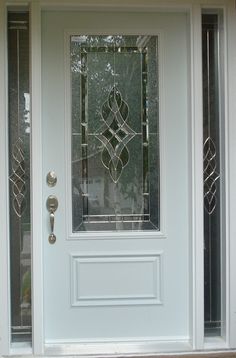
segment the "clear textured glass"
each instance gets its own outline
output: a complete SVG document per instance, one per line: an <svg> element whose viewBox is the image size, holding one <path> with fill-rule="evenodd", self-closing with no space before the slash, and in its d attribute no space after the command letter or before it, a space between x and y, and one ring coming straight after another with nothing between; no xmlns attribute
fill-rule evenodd
<svg viewBox="0 0 236 358"><path fill-rule="evenodd" d="M221 151L220 110L219 87L219 14L204 14L202 18L202 32L203 86L203 105L204 109L203 116L203 129L204 145L203 149L204 155L203 161L204 169L204 304L205 310L204 315L206 335L221 335L222 314L221 309L222 280L221 275L221 247L222 243L221 239L222 227L221 213L222 199L221 195L222 181L222 171L220 159Z"/></svg>
<svg viewBox="0 0 236 358"><path fill-rule="evenodd" d="M156 36L84 36L71 36L71 75L72 97L72 182L73 232L84 231L111 230L159 230L159 144L158 121L158 65L157 51L158 42Z"/></svg>
<svg viewBox="0 0 236 358"><path fill-rule="evenodd" d="M11 316L12 342L31 340L31 233L30 210L30 106L29 83L29 28L28 13L21 12L17 13L10 12L8 18L8 76L9 98L9 191L10 213L10 259L11 281Z"/></svg>

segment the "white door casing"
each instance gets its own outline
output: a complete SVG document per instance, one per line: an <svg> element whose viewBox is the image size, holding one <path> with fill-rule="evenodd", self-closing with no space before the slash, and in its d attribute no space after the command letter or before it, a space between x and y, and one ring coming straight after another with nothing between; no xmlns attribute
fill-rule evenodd
<svg viewBox="0 0 236 358"><path fill-rule="evenodd" d="M235 168L234 162L235 134L234 122L235 106L235 90L236 86L235 73L235 49L233 45L235 38L235 6L234 1L209 0L198 2L194 0L185 5L177 1L166 2L165 7L186 8L190 9L191 43L191 87L192 91L191 111L192 133L189 148L192 148L192 171L193 179L191 183L192 187L192 202L189 207L192 212L193 223L192 228L192 261L189 266L193 272L189 274L190 284L190 318L190 335L193 340L193 349L203 349L203 291L202 230L202 221L201 217L202 203L202 178L196 175L202 167L202 143L201 139L202 131L201 78L201 5L206 8L221 7L225 12L225 54L224 52L226 105L225 112L229 131L226 130L226 138L229 142L226 152L230 154L226 167L229 165L226 175L227 186L230 193L231 200L226 204L229 220L226 255L231 257L227 265L226 302L227 306L226 319L226 342L209 345L206 347L226 347L224 348L235 347L235 336L234 332L235 324L235 298L234 280L235 264L233 248L235 244L234 235L235 230L234 207L235 190L234 186ZM58 6L52 1L45 2L35 1L29 1L31 17L31 57L32 71L31 76L32 88L32 151L33 233L33 350L34 354L44 354L44 331L43 327L45 318L43 314L42 255L42 240L47 241L48 231L42 235L47 219L42 224L41 215L45 209L46 193L42 199L41 193L42 185L45 185L45 170L41 178L41 105L41 49L40 34L41 22L40 18L41 6L56 10ZM17 5L16 1L9 0L1 2L1 35L0 40L1 52L1 77L2 81L0 101L1 125L1 168L3 172L1 176L4 197L1 201L2 213L7 213L4 202L8 189L7 181L2 178L8 176L7 165L4 164L7 157L7 127L5 121L7 117L7 104L6 51L7 46L6 35L6 5ZM10 351L10 316L9 301L6 295L9 289L7 263L8 251L7 242L1 240L0 280L2 289L0 291L0 315L5 318L0 323L0 354L8 355ZM159 3L155 3L155 7L150 1L143 3L138 1L137 10L164 8ZM5 216L1 215L1 237L8 237L8 225ZM116 8L123 9L127 6L128 11L133 8L133 3L128 2L123 6L120 1ZM162 351L166 349L166 345L152 346L152 351ZM77 1L71 1L73 10L81 7ZM60 1L59 9L66 9L69 5ZM122 353L129 353L129 347L125 346ZM98 10L98 4L87 6ZM149 348L145 347L142 353L147 353ZM78 24L74 25L68 28L76 28ZM19 352L17 347L12 353ZM178 350L178 346L174 346L173 350ZM21 350L22 355L27 351ZM97 346L96 353L100 352ZM86 346L84 352L88 352ZM73 346L70 352L74 351Z"/></svg>

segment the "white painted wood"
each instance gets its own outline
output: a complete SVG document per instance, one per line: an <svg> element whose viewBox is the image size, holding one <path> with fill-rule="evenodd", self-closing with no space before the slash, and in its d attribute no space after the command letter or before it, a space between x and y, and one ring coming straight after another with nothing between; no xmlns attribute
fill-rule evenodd
<svg viewBox="0 0 236 358"><path fill-rule="evenodd" d="M9 354L10 336L10 297L9 274L9 244L8 240L9 234L9 219L8 215L9 211L8 200L8 133L7 118L8 118L7 103L7 24L6 8L4 3L0 1L0 84L0 155L0 203L0 279L0 356Z"/></svg>
<svg viewBox="0 0 236 358"><path fill-rule="evenodd" d="M31 125L31 179L32 183L31 187L32 233L32 298L33 305L32 307L33 345L33 353L39 355L43 354L43 342L44 338L43 325L43 320L44 316L43 311L43 267L42 244L43 237L42 230L43 226L42 217L42 211L45 205L42 201L42 156L41 101L41 15L41 9L38 2L32 2L30 8L30 27L31 31L30 36L31 60L31 116L32 120Z"/></svg>
<svg viewBox="0 0 236 358"><path fill-rule="evenodd" d="M143 305L159 305L163 304L163 257L162 259L163 252L146 252L142 251L127 254L127 252L102 252L74 253L70 256L71 270L71 305L75 307L78 306L111 306L124 305L128 306ZM123 268L127 276L124 281L122 274ZM88 279L91 284L87 285Z"/></svg>
<svg viewBox="0 0 236 358"><path fill-rule="evenodd" d="M236 50L235 42L236 36L236 17L235 2L230 0L227 12L228 24L227 29L228 37L227 45L228 61L227 65L228 69L228 101L226 102L228 106L228 131L229 169L229 194L230 192L229 201L229 242L228 247L229 273L228 282L227 280L229 296L228 298L229 306L229 332L228 339L230 348L236 348L236 273L236 262L235 258L236 248L236 222L235 218L236 208L236 187L235 183L236 173L236 163L235 159L236 147L236 123L235 119L236 109Z"/></svg>
<svg viewBox="0 0 236 358"><path fill-rule="evenodd" d="M31 342L20 342L16 343L12 343L10 349L10 356L19 355L24 357L25 356L32 356L32 346Z"/></svg>
<svg viewBox="0 0 236 358"><path fill-rule="evenodd" d="M192 18L193 22L192 29L192 39L196 40L192 50L192 68L193 72L192 99L194 119L194 125L192 131L192 137L194 141L194 150L191 157L197 160L193 167L193 180L195 184L193 195L193 206L195 210L193 217L193 229L195 240L192 249L192 256L194 261L193 278L193 299L194 303L193 338L194 346L197 350L203 346L203 316L202 283L199 279L202 275L202 244L201 239L202 235L201 200L201 178L195 177L200 165L201 153L197 152L200 147L200 140L196 133L201 134L200 121L202 103L200 97L199 58L201 54L199 46L199 25L199 17L200 5L194 0L180 4L178 0L172 1L161 2L148 1L144 4L149 6L149 11L168 7L172 8L173 4L184 7L194 3ZM40 225L36 222L38 213L42 224L40 205L44 207L39 193L42 187L41 164L40 152L41 148L40 107L40 17L40 2L30 0L32 12L32 22L33 26L31 38L36 41L32 48L32 59L33 69L32 73L33 113L36 122L33 126L34 140L32 144L32 156L36 160L33 166L34 177L39 186L33 184L34 191L33 202L36 206L33 215L34 228L33 259L33 279L35 283L33 287L34 309L34 338L35 354L42 354L43 350L42 344L43 340L42 277L41 267L42 263L42 252L41 243L43 238ZM236 348L236 339L235 334L236 328L235 311L236 294L234 273L236 269L234 254L236 250L235 238L236 230L234 220L236 192L234 186L236 171L234 160L234 156L236 145L236 126L234 122L234 116L236 112L235 100L236 94L235 84L236 80L236 71L235 66L236 62L235 45L236 32L235 25L235 12L234 1L226 1L229 6L227 13L228 25L228 65L229 81L228 85L229 95L228 99L229 107L229 145L230 157L229 174L230 184L229 188L231 199L229 203L230 213L230 242L227 249L230 259L227 285L229 294L227 302L230 302L229 309L230 318L228 331L230 346ZM1 286L0 297L6 305L0 307L0 317L7 317L8 321L0 321L0 335L2 339L0 343L0 354L7 354L9 346L9 315L6 309L9 303ZM99 10L106 9L110 6L108 1L98 2L91 1L85 2L75 0L68 2L47 0L41 3L45 7L49 6L53 8L62 7L81 8L85 9L99 6ZM1 132L0 150L1 162L6 168L6 125L3 121L6 117L6 92L3 85L0 89ZM0 203L2 207L0 221L4 223L0 227L2 237L8 237L6 208L5 204L8 199L6 177L0 175L0 181L1 187L6 189L0 194L4 196ZM8 292L10 287L6 285L8 276L7 268L7 243L0 241L3 248L0 252L0 280ZM132 9L135 5L141 12L144 8L141 1L115 1L112 6L118 9L126 7ZM2 31L0 31L0 47L5 42L4 14L3 2L0 2L0 24ZM222 0L202 0L201 4L205 6L223 6L226 2ZM0 68L6 68L4 51L0 50ZM5 83L5 71L0 71L1 83ZM22 1L7 0L11 4L22 4ZM193 133L195 127L197 132ZM198 239L200 234L200 244ZM7 176L7 167L5 172ZM195 257L195 248L197 253Z"/></svg>
<svg viewBox="0 0 236 358"><path fill-rule="evenodd" d="M201 9L200 4L195 4L192 9L191 26L191 41L192 47L191 56L192 88L191 86L192 96L192 182L192 271L192 293L192 310L193 316L192 327L193 349L202 349L204 338L204 295L203 286L204 282L203 267L204 238L203 229L203 114L202 91L202 70L201 25Z"/></svg>
<svg viewBox="0 0 236 358"><path fill-rule="evenodd" d="M204 340L204 350L209 351L207 350L213 349L218 350L227 349L228 347L228 345L226 339L224 337L220 337L219 336L215 337L206 337Z"/></svg>
<svg viewBox="0 0 236 358"><path fill-rule="evenodd" d="M166 203L168 210L166 217L167 238L163 240L149 240L147 238L134 241L128 239L128 233L126 240L100 240L96 233L97 240L67 240L65 214L65 176L69 174L64 168L66 157L64 150L65 136L63 132L65 127L64 116L64 78L65 65L63 57L64 53L64 30L69 27L74 28L79 22L79 27L87 29L89 20L94 33L106 31L108 27L112 30L118 28L111 19L111 14L106 21L98 20L98 13L83 14L81 18L78 13L70 13L67 19L65 14L46 12L42 21L43 37L42 80L44 133L45 143L43 150L44 157L43 178L52 168L58 175L58 185L54 188L45 187L43 197L43 203L49 194L56 194L59 200L59 207L55 214L56 222L55 231L58 237L55 246L50 246L47 241L49 217L47 211L43 208L43 216L45 261L44 270L45 283L44 298L46 319L45 324L45 338L47 342L73 340L87 342L100 335L100 340L108 339L112 340L127 339L121 335L123 322L122 317L127 320L125 331L132 332L127 334L128 339L139 336L140 341L153 335L159 340L166 337L175 341L179 333L179 340L188 340L189 296L188 288L189 278L189 232L188 228L189 218L189 206L188 195L189 191L188 148L187 134L188 130L188 82L190 78L188 62L187 35L187 13L146 15L145 26L152 34L156 24L164 29L164 37L162 44L164 54L163 59L163 81L162 114L166 122L166 127L164 146L167 174L165 179L167 188ZM136 251L155 250L163 250L163 268L164 286L163 304L145 308L149 318L147 327L143 325L146 316L137 305L130 310L120 307L110 313L102 308L93 312L87 307L86 311L71 309L70 304L70 280L68 276L68 270L70 265L69 258L74 249L76 252L111 251L115 257L117 250L124 250L134 256ZM122 32L133 32L128 21L126 29L123 21ZM179 63L178 71L171 66L173 57ZM140 13L135 21L143 26L144 14L140 23ZM59 316L63 325L54 324ZM158 319L155 321L151 310L156 312ZM152 26L147 20L147 16L152 17ZM173 279L174 272L180 273ZM182 92L184 97L175 95ZM70 119L66 116L66 126ZM179 156L176 162L176 154L178 150ZM131 325L135 315L135 325ZM109 320L111 316L115 327ZM130 13L125 18L130 20ZM83 322L82 327L76 322ZM105 331L109 326L109 332ZM176 35L178 40L174 41Z"/></svg>
<svg viewBox="0 0 236 358"><path fill-rule="evenodd" d="M170 353L173 358L173 352L187 352L191 351L191 346L188 341L187 337L180 337L176 336L174 340L170 340L170 337L166 337L160 342L156 341L151 337L146 341L139 338L135 341L130 342L126 341L121 342L114 340L114 342L106 342L100 343L92 342L88 344L75 344L72 342L69 344L63 344L59 342L56 344L46 344L45 351L48 356L53 355L72 355L76 351L78 355L91 357L95 356L104 357L108 355L112 357L122 356L123 357L131 357L129 356L138 357L150 357L150 353L153 356L158 355L157 351L166 354Z"/></svg>
<svg viewBox="0 0 236 358"><path fill-rule="evenodd" d="M230 199L229 190L229 147L228 145L229 141L228 137L229 133L228 110L227 100L228 96L228 52L227 39L228 33L227 29L228 25L228 12L226 6L220 9L223 13L223 17L222 19L223 23L220 27L219 36L219 63L220 67L219 72L219 83L220 99L219 103L220 107L220 122L221 126L220 139L221 155L220 159L221 167L221 206L221 278L222 285L221 290L221 314L222 326L221 333L224 346L229 348L229 262L228 258L229 254L229 197ZM205 347L209 346L209 342L205 339ZM218 345L219 347L220 342L219 340ZM218 342L212 342L216 344Z"/></svg>

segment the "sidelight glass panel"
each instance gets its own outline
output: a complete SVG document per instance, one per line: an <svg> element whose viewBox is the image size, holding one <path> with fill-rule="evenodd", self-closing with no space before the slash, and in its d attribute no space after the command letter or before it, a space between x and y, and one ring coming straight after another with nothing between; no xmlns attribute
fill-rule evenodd
<svg viewBox="0 0 236 358"><path fill-rule="evenodd" d="M11 318L12 342L27 341L31 341L31 233L30 210L30 105L29 82L29 21L27 12L9 12L8 17L8 77L9 99L9 199L10 221L10 263L11 285Z"/></svg>
<svg viewBox="0 0 236 358"><path fill-rule="evenodd" d="M205 326L205 333L207 336L212 335L221 335L222 321L222 235L223 231L222 220L222 212L223 202L222 198L223 172L221 157L223 153L223 124L221 124L221 105L220 86L220 39L219 22L221 17L217 14L205 13L202 18L202 44L203 76L203 102L204 110L203 115L204 159L203 163L204 167L204 304L205 310L204 314Z"/></svg>
<svg viewBox="0 0 236 358"><path fill-rule="evenodd" d="M72 133L72 221L73 232L105 230L159 230L159 139L158 116L158 68L157 59L158 42L156 36L84 36L71 36Z"/></svg>

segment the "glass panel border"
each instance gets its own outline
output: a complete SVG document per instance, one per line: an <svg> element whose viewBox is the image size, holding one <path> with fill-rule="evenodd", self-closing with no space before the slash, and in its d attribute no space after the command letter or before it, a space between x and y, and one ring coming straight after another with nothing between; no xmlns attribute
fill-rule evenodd
<svg viewBox="0 0 236 358"><path fill-rule="evenodd" d="M105 240L111 238L115 239L116 237L120 239L136 239L146 237L152 239L166 239L166 185L165 178L166 174L165 157L165 135L166 131L164 117L164 109L163 105L160 105L159 110L159 125L160 139L159 147L160 151L160 155L159 159L160 163L160 191L162 194L160 197L160 231L121 231L117 232L113 231L101 232L96 232L96 237ZM71 118L71 86L70 65L71 61L70 56L70 40L72 36L80 36L81 31L77 29L78 30L65 30L65 46L65 96L66 99L65 104L65 118ZM67 240L94 240L94 232L89 232L73 233L72 228L72 210L71 191L72 189L70 180L66 179L66 209L67 231ZM158 29L156 32L147 32L146 36L157 36L159 44L157 49L159 61L158 60L159 82L159 100L160 104L163 104L163 96L162 89L164 88L163 69L164 54L163 39L163 31ZM66 148L71 148L71 134L72 128L70 122L70 126L65 125L66 132L65 141ZM66 154L67 172L71 172L71 155L70 150L66 149ZM88 35L108 35L109 33L103 31L102 33L96 33L96 31L87 29L87 31L82 30ZM137 35L141 34L138 32L132 32L132 35ZM120 35L122 32L114 32L114 35Z"/></svg>

